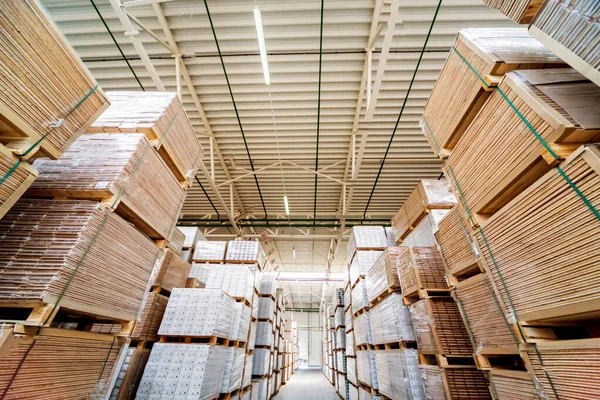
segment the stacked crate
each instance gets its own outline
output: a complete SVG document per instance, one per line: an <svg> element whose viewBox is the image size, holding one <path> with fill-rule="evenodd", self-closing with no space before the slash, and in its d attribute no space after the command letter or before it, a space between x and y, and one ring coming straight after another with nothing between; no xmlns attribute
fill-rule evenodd
<svg viewBox="0 0 600 400"><path fill-rule="evenodd" d="M348 380L353 383L350 369L355 367L357 389L362 388L371 395L379 395L377 371L375 364L375 353L370 316L370 310L367 289L367 273L387 247L388 242L386 233L384 228L380 226L359 226L353 227L348 247L348 257L349 261L348 274L350 293L350 305L349 309L352 322L352 334L354 345L354 359L347 358L347 370ZM355 390L349 387L349 394Z"/></svg>
<svg viewBox="0 0 600 400"><path fill-rule="evenodd" d="M258 294L257 323L254 326L256 334L253 357L252 379L253 391L253 398L260 400L266 400L270 399L274 392L274 381L276 378L273 373L275 370L277 360L275 349L275 336L277 317L277 303L276 299L277 291L277 283L275 279L272 275L263 275L259 281ZM258 389L255 393L254 386Z"/></svg>
<svg viewBox="0 0 600 400"><path fill-rule="evenodd" d="M297 322L293 318L293 312L288 311L285 313L284 328L285 349L284 354L283 373L282 382L289 380L296 369L298 353L298 333Z"/></svg>
<svg viewBox="0 0 600 400"><path fill-rule="evenodd" d="M345 288L337 288L335 291L335 301L334 305L335 309L335 315L334 319L335 323L335 336L334 349L336 364L336 371L337 375L336 384L337 391L340 396L345 399L348 391L348 381L346 377L347 360L346 349L346 343L345 302L344 296L345 292Z"/></svg>
<svg viewBox="0 0 600 400"><path fill-rule="evenodd" d="M600 257L600 202L600 147L593 142L600 140L600 88L572 69L564 67L554 54L523 32L490 29L484 36L472 29L467 36L462 31L426 106L423 122L433 150L445 159L444 172L460 202L440 221L436 237L445 260L448 276L479 369L477 379L483 385L489 384L493 397L594 398L600 396L600 387L589 384L589 377L599 374L597 320L600 313L597 277ZM437 383L453 378L463 381L467 378L453 370L453 375L425 372ZM444 109L445 124L433 125L428 117ZM458 103L455 93L463 93L462 103L477 105L468 109L449 106ZM463 82L461 92L447 90L456 82ZM570 12L560 1L548 5L548 11L557 5ZM463 395L460 390L450 391L450 399ZM500 49L497 44L499 37L505 38ZM562 25L558 31L569 32ZM470 370L471 380L477 373ZM574 43L582 44L580 36Z"/></svg>

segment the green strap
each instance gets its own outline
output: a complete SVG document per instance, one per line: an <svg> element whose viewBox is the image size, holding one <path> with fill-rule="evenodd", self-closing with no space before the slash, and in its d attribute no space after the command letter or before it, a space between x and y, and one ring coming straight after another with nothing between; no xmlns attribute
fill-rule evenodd
<svg viewBox="0 0 600 400"><path fill-rule="evenodd" d="M533 345L543 371L546 376L554 394L557 400L559 400L559 396L558 394L551 378L547 371L547 370L544 366L543 361L538 349L537 344L534 343Z"/></svg>
<svg viewBox="0 0 600 400"><path fill-rule="evenodd" d="M468 319L463 307L462 300L459 299L458 288L455 287L454 290L456 297L456 302L459 308L459 311L465 324L467 331L473 350L473 351L476 355L476 345L474 337L472 333Z"/></svg>
<svg viewBox="0 0 600 400"><path fill-rule="evenodd" d="M454 45L452 48L456 53L469 68L486 88L490 88L489 84L485 81L485 80L478 72L466 59L458 50Z"/></svg>
<svg viewBox="0 0 600 400"><path fill-rule="evenodd" d="M570 186L595 216L600 221L600 213L591 203L568 176L560 166L556 166L559 173L567 182Z"/></svg>
<svg viewBox="0 0 600 400"><path fill-rule="evenodd" d="M495 295L486 279L486 275L482 273L482 279L485 284L487 289L490 296L494 301L494 303L501 316L507 327L517 347L519 346L519 341L512 327L508 321L505 314L502 309Z"/></svg>
<svg viewBox="0 0 600 400"><path fill-rule="evenodd" d="M112 352L117 337L113 335L113 339L110 347L103 364L99 375L96 383L96 387L100 382L108 361ZM109 393L106 394L110 395Z"/></svg>
<svg viewBox="0 0 600 400"><path fill-rule="evenodd" d="M498 395L496 387L491 377L491 373L487 373L489 374L486 374L488 379L489 385L492 389L493 395L495 400L501 400Z"/></svg>
<svg viewBox="0 0 600 400"><path fill-rule="evenodd" d="M446 159L443 154L435 136L427 120L423 114L422 119L426 126L426 133L428 133L428 135L432 140L437 150L439 158L442 159Z"/></svg>
<svg viewBox="0 0 600 400"><path fill-rule="evenodd" d="M62 123L58 123L51 127L32 145L22 154L17 155L20 157L24 157L28 155L31 151L41 143L56 129L62 125ZM81 106L98 88L98 84L96 84L74 107L73 106L69 112L67 112L61 120L63 121L67 118ZM3 184L16 170L21 163L21 159L19 159L11 169L0 178L0 184Z"/></svg>

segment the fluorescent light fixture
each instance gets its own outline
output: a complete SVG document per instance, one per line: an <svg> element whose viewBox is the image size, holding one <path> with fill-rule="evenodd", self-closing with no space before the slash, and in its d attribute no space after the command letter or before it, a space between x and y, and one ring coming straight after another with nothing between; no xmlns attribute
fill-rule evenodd
<svg viewBox="0 0 600 400"><path fill-rule="evenodd" d="M293 247L292 252L294 260L296 258L296 254L295 247Z"/></svg>
<svg viewBox="0 0 600 400"><path fill-rule="evenodd" d="M284 202L286 214L288 215L290 214L289 210L288 197L286 196L282 197L284 198Z"/></svg>
<svg viewBox="0 0 600 400"><path fill-rule="evenodd" d="M263 29L261 13L259 6L254 6L254 14L257 33L259 45L260 54L264 76L265 81L266 85L270 85L270 78L269 67L267 57L266 48Z"/></svg>

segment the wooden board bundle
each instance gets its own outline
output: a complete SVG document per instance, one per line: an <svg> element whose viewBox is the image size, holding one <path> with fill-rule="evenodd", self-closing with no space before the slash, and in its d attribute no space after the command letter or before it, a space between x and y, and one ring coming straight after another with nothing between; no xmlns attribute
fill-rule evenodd
<svg viewBox="0 0 600 400"><path fill-rule="evenodd" d="M61 201L21 199L0 222L0 231L4 232L0 239L0 316L4 307L32 307L47 304L49 313L52 305L57 303L62 308L87 314L125 321L135 321L148 287L148 281L158 249L149 239L117 215L111 212L99 203L88 201ZM45 320L46 316L41 316L40 322Z"/></svg>
<svg viewBox="0 0 600 400"><path fill-rule="evenodd" d="M43 6L36 0L13 1L2 0L0 8L0 24L3 28L0 34L0 43L3 50L0 54L0 77L2 88L2 96L0 100L0 141L4 144L15 139L29 138L30 146L41 139L39 145L43 154L52 158L58 158L64 151L109 105L108 101L89 72L46 13Z"/></svg>
<svg viewBox="0 0 600 400"><path fill-rule="evenodd" d="M504 318L502 308L495 296L492 284L486 274L479 274L457 284L455 290L454 295L461 304L466 322L470 328L470 332L475 345L474 354L518 354L518 337Z"/></svg>
<svg viewBox="0 0 600 400"><path fill-rule="evenodd" d="M166 249L164 252L164 259L161 254L159 256L154 270L150 279L151 286L159 288L169 292L174 288L182 288L186 287L186 282L191 270L192 266L180 257L171 249Z"/></svg>
<svg viewBox="0 0 600 400"><path fill-rule="evenodd" d="M600 10L597 0L556 0L552 1L546 1L529 28L529 33L581 73L600 86L600 61L598 36L600 32L598 21Z"/></svg>
<svg viewBox="0 0 600 400"><path fill-rule="evenodd" d="M203 153L203 149L176 93L168 92L123 92L119 91L106 93L112 105L93 123L87 132L135 132L144 133L153 144L178 181L191 183L199 166Z"/></svg>
<svg viewBox="0 0 600 400"><path fill-rule="evenodd" d="M134 400L136 395L137 390L143 374L145 367L150 355L150 349L128 348L126 356L121 368L110 397L111 400Z"/></svg>
<svg viewBox="0 0 600 400"><path fill-rule="evenodd" d="M496 400L540 400L541 397L533 384L532 377L525 371L510 370L495 368L489 371L489 377L491 392Z"/></svg>
<svg viewBox="0 0 600 400"><path fill-rule="evenodd" d="M16 326L12 345L8 353L0 359L0 398L5 400L42 399L50 400L103 398L107 395L120 358L127 347L124 339L111 336L85 332L44 328L37 334L37 328L25 329L21 326Z"/></svg>
<svg viewBox="0 0 600 400"><path fill-rule="evenodd" d="M528 24L533 20L544 1L545 0L483 0L484 3L490 7L497 10L519 24Z"/></svg>
<svg viewBox="0 0 600 400"><path fill-rule="evenodd" d="M526 28L470 28L461 30L451 51L427 103L423 115L422 128L433 151L441 157L447 157L452 151L473 119L477 114L490 94L484 85L494 85L503 74L516 69L536 69L564 65L561 60L528 34ZM487 82L483 85L479 78L471 69L469 65Z"/></svg>
<svg viewBox="0 0 600 400"><path fill-rule="evenodd" d="M433 209L449 209L456 204L456 199L453 193L450 184L444 179L438 180L421 180L391 221L394 238L399 241L408 235L412 229L417 226L418 222Z"/></svg>
<svg viewBox="0 0 600 400"><path fill-rule="evenodd" d="M563 158L576 149L579 144L600 139L600 88L571 69L516 70L505 75L497 90L492 94L463 136L443 167L445 173L470 212L475 217L473 223L481 223L548 171L556 161L546 150L544 146L517 113L515 109L522 115L559 158Z"/></svg>
<svg viewBox="0 0 600 400"><path fill-rule="evenodd" d="M537 343L537 351L533 344L521 344L523 356L528 369L544 394L546 399L576 400L583 399L600 399L600 357L600 338L560 341Z"/></svg>
<svg viewBox="0 0 600 400"><path fill-rule="evenodd" d="M172 230L170 237L167 240L168 247L174 251L177 255L181 256L181 255L186 238L185 234L177 227Z"/></svg>
<svg viewBox="0 0 600 400"><path fill-rule="evenodd" d="M168 238L175 227L186 194L165 164L151 146L143 134L116 134L101 133L81 136L63 155L60 160L37 159L34 166L40 171L40 175L27 192L26 196L42 196L61 197L73 199L92 199L102 201L116 209L117 214L132 223L151 238L158 239Z"/></svg>
<svg viewBox="0 0 600 400"><path fill-rule="evenodd" d="M154 341L158 340L158 332L168 301L168 297L153 292L149 293L141 312L140 319L136 324L134 329L130 337L133 340L147 340Z"/></svg>
<svg viewBox="0 0 600 400"><path fill-rule="evenodd" d="M470 226L462 211L462 206L458 204L439 222L437 231L435 236L448 270L448 274L454 277L461 277L480 270L476 253L476 248L473 237L472 239Z"/></svg>
<svg viewBox="0 0 600 400"><path fill-rule="evenodd" d="M539 320L593 318L600 313L600 281L597 274L600 264L600 224L597 218L557 169L553 169L488 220L481 231L475 234L486 268L508 317L530 322ZM561 169L595 210L600 210L600 147L596 145L582 147L560 165ZM510 303L506 290L512 301L513 311L509 307Z"/></svg>
<svg viewBox="0 0 600 400"><path fill-rule="evenodd" d="M440 354L448 356L472 356L473 350L468 334L457 305L452 297L434 297L421 300L411 305L410 312L417 341L420 354Z"/></svg>
<svg viewBox="0 0 600 400"><path fill-rule="evenodd" d="M38 175L38 171L28 163L19 161L18 157L14 155L11 151L4 146L0 144L0 218L2 218L6 213L23 194L27 189L31 185Z"/></svg>
<svg viewBox="0 0 600 400"><path fill-rule="evenodd" d="M407 297L415 294L422 290L446 290L449 288L446 281L444 263L439 251L436 247L411 247L399 246L400 252L398 271L403 296Z"/></svg>
<svg viewBox="0 0 600 400"><path fill-rule="evenodd" d="M400 283L398 273L399 259L399 255L401 251L398 247L388 247L379 257L377 260L369 269L366 276L366 284L369 303L371 303L379 297L389 293L400 289Z"/></svg>
<svg viewBox="0 0 600 400"><path fill-rule="evenodd" d="M483 400L492 399L488 386L488 381L483 372L474 368L443 368L443 379L446 392L446 398L449 400Z"/></svg>

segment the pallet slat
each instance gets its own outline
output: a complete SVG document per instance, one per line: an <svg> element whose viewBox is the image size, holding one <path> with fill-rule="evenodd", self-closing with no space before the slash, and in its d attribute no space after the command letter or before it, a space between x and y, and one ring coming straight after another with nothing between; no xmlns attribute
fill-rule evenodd
<svg viewBox="0 0 600 400"><path fill-rule="evenodd" d="M484 3L490 7L497 10L519 24L529 24L537 14L544 1L545 0L483 0Z"/></svg>

